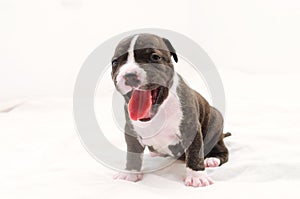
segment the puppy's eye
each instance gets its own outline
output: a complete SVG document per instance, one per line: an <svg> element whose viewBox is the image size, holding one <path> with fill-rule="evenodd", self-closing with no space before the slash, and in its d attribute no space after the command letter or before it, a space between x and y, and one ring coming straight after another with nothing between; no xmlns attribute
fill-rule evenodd
<svg viewBox="0 0 300 199"><path fill-rule="evenodd" d="M118 66L118 61L117 60L113 60L112 63L112 67L115 68Z"/></svg>
<svg viewBox="0 0 300 199"><path fill-rule="evenodd" d="M151 54L151 55L150 59L155 62L157 62L161 60L161 56L156 53L155 53Z"/></svg>

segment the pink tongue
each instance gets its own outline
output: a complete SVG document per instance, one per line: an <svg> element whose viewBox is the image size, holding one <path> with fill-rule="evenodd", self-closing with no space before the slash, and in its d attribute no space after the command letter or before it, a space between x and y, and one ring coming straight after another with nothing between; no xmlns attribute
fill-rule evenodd
<svg viewBox="0 0 300 199"><path fill-rule="evenodd" d="M145 117L149 111L151 107L151 91L145 91L137 90L133 90L132 93L128 106L128 110L130 118L135 121L141 119Z"/></svg>

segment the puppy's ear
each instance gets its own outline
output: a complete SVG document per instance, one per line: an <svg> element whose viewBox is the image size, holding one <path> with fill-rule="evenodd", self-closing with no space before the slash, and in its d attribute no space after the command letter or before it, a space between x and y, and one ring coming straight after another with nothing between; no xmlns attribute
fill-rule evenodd
<svg viewBox="0 0 300 199"><path fill-rule="evenodd" d="M176 63L178 62L178 58L176 52L174 48L168 39L163 38L163 40L167 47L174 59Z"/></svg>

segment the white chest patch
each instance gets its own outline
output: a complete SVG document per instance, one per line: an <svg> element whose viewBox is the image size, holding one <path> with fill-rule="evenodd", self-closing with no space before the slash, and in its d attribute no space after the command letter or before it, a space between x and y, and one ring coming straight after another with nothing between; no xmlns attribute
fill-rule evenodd
<svg viewBox="0 0 300 199"><path fill-rule="evenodd" d="M182 113L180 101L178 95L177 97L176 89L178 85L178 78L175 72L174 81L172 86L169 92L168 96L160 107L158 111L154 117L150 121L146 122L136 121L132 121L135 130L140 137L140 143L147 146L151 146L159 153L165 155L173 155L169 148L170 145L174 145L178 144L181 140L181 134L179 129L183 114Z"/></svg>

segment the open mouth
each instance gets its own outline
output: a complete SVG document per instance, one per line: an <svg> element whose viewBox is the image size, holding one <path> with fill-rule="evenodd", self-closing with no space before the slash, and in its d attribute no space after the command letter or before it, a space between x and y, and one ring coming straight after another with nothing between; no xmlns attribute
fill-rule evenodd
<svg viewBox="0 0 300 199"><path fill-rule="evenodd" d="M166 98L168 94L168 88L158 85L153 86L153 85L150 87L155 87L154 89L150 89L146 90L142 89L134 89L128 93L127 92L126 96L129 100L128 105L128 112L131 119L135 121L140 120L138 121L146 122L151 120L156 113L159 107L163 102ZM147 88L146 86L143 88Z"/></svg>

